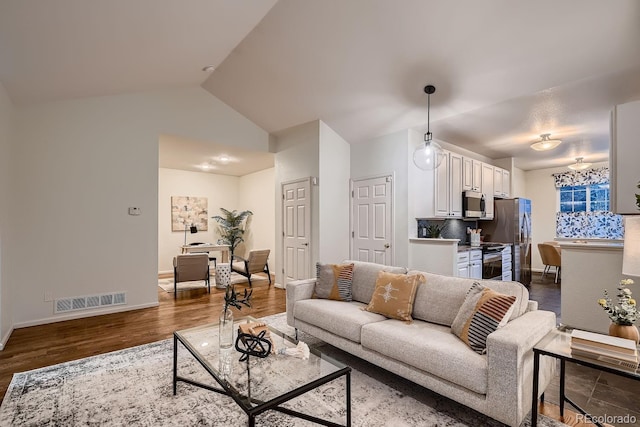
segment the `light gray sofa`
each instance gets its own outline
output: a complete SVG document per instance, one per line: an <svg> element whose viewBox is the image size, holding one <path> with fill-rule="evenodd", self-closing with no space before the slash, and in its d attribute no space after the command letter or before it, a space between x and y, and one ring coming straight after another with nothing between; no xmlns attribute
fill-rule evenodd
<svg viewBox="0 0 640 427"><path fill-rule="evenodd" d="M557 324L554 312L537 310L537 303L529 300L528 290L521 283L469 279L445 276L356 261L344 261L354 263L352 292L354 301L348 302L312 298L316 279L311 279L289 282L286 287L287 321L289 325L436 392L508 425L518 426L531 409L533 356L532 347ZM517 296L515 307L507 324L488 336L486 354L481 355L473 351L451 331L451 325L463 302L467 291L475 281L500 293ZM415 320L410 324L363 310L373 295L377 273L381 270L406 274L422 273L426 279L417 289L412 316ZM555 364L548 358L541 358L539 391L543 392L554 374Z"/></svg>

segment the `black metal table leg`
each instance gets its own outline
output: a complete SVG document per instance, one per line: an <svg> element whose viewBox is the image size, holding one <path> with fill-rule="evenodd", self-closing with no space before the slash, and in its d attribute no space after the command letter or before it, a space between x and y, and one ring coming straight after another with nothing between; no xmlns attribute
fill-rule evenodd
<svg viewBox="0 0 640 427"><path fill-rule="evenodd" d="M177 338L174 334L173 363L173 394L175 397L177 390Z"/></svg>
<svg viewBox="0 0 640 427"><path fill-rule="evenodd" d="M561 369L560 376L560 388L559 392L560 394L559 398L560 402L560 416L563 417L564 415L564 410L566 398L565 391L565 360L561 359L560 364Z"/></svg>
<svg viewBox="0 0 640 427"><path fill-rule="evenodd" d="M351 372L347 372L346 377L346 405L347 409L346 414L346 426L349 427L351 426L351 376Z"/></svg>
<svg viewBox="0 0 640 427"><path fill-rule="evenodd" d="M532 400L531 421L531 427L537 427L538 403L538 392L539 374L540 354L535 351L534 352L533 380Z"/></svg>

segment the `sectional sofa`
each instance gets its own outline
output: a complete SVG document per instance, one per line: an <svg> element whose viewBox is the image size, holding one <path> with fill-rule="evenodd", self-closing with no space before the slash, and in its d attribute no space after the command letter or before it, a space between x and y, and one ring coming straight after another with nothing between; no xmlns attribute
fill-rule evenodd
<svg viewBox="0 0 640 427"><path fill-rule="evenodd" d="M352 291L353 300L349 302L314 298L316 279L289 282L286 287L287 321L290 326L310 334L324 341L508 425L518 427L531 408L533 356L532 347L557 325L554 312L537 310L537 302L529 300L528 289L520 283L469 279L438 275L425 272L408 271L404 268L354 261L344 261L353 264ZM451 332L451 326L469 290L475 281L502 294L516 296L507 324L489 335L486 341L486 354L478 354ZM411 324L364 310L372 297L378 272L382 270L402 274L422 274L427 280L418 286L415 296ZM539 390L544 391L555 372L555 364L546 358L541 359Z"/></svg>

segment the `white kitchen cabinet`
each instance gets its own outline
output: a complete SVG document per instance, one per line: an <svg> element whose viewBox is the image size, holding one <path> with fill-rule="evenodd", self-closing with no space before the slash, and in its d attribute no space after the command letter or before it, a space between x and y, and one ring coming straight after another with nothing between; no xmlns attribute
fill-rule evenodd
<svg viewBox="0 0 640 427"><path fill-rule="evenodd" d="M470 263L469 251L461 251L463 252L458 252L457 257L457 269L456 276L459 277L470 278L470 270L469 261Z"/></svg>
<svg viewBox="0 0 640 427"><path fill-rule="evenodd" d="M640 209L636 204L635 194L640 194L640 190L636 187L640 181L640 169L638 165L638 136L640 132L640 100L615 106L611 118L610 170L610 211L620 214L640 214Z"/></svg>
<svg viewBox="0 0 640 427"><path fill-rule="evenodd" d="M485 197L485 219L494 219L494 166L488 164L482 163L482 187L481 192Z"/></svg>
<svg viewBox="0 0 640 427"><path fill-rule="evenodd" d="M481 191L482 175L482 167L483 163L477 160L465 157L463 159L463 180L462 191L474 191L479 192Z"/></svg>
<svg viewBox="0 0 640 427"><path fill-rule="evenodd" d="M482 279L482 250L470 250L469 253L469 277L476 279Z"/></svg>
<svg viewBox="0 0 640 427"><path fill-rule="evenodd" d="M462 218L462 156L455 153L445 152L445 156L440 165L435 171L434 175L433 208L433 212L427 212L427 218Z"/></svg>
<svg viewBox="0 0 640 427"><path fill-rule="evenodd" d="M501 198L506 198L510 197L510 171L498 167L494 167L494 197Z"/></svg>

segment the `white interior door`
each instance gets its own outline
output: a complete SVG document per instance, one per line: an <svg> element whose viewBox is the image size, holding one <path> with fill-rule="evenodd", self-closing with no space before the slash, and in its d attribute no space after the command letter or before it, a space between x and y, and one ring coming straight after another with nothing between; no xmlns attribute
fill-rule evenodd
<svg viewBox="0 0 640 427"><path fill-rule="evenodd" d="M389 265L393 265L392 228L392 176L387 176L379 177L353 181L352 198L352 236L351 255L352 259Z"/></svg>
<svg viewBox="0 0 640 427"><path fill-rule="evenodd" d="M282 184L283 204L282 208L283 216L283 245L284 251L283 264L285 284L293 280L310 278L310 263L311 225L311 206L310 179Z"/></svg>

